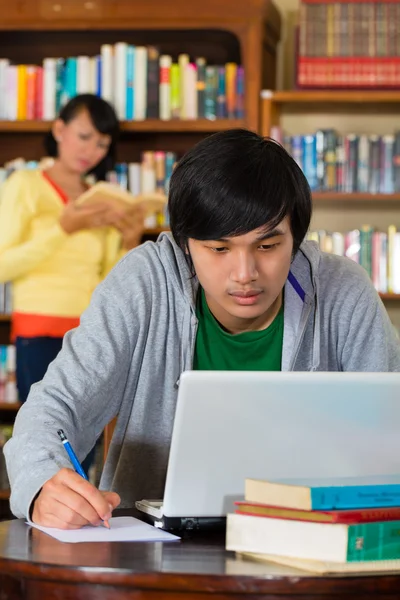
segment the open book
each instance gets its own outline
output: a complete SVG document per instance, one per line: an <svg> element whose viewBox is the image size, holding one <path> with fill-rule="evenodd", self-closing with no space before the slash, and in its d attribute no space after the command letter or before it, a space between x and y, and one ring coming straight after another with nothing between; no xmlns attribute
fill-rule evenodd
<svg viewBox="0 0 400 600"><path fill-rule="evenodd" d="M136 196L114 184L107 182L98 182L92 186L77 199L76 203L80 205L84 203L109 203L110 205L120 209L129 211L132 206L139 205L144 208L146 217L164 211L167 201L167 197L163 194L155 192L140 194Z"/></svg>

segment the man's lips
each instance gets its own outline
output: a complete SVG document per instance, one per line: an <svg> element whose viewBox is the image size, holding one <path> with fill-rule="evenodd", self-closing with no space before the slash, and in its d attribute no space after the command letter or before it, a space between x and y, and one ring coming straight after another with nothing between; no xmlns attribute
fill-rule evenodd
<svg viewBox="0 0 400 600"><path fill-rule="evenodd" d="M231 295L235 297L244 298L253 297L258 295L262 293L261 290L249 290L247 291L236 291L230 292L230 296Z"/></svg>
<svg viewBox="0 0 400 600"><path fill-rule="evenodd" d="M262 290L249 290L245 291L234 291L229 293L232 297L233 301L242 306L249 306L253 305L257 303L258 299L262 292Z"/></svg>

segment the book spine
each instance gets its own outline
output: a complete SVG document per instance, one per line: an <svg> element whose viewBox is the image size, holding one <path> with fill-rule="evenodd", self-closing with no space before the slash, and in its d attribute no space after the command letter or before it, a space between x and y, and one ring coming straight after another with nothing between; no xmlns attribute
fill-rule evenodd
<svg viewBox="0 0 400 600"><path fill-rule="evenodd" d="M158 119L159 117L159 63L160 57L158 48L154 46L149 46L147 49L147 58L148 56L147 65L147 118Z"/></svg>
<svg viewBox="0 0 400 600"><path fill-rule="evenodd" d="M178 63L172 63L170 73L171 95L171 119L179 119L180 113L180 90L181 86L180 77L180 69Z"/></svg>
<svg viewBox="0 0 400 600"><path fill-rule="evenodd" d="M103 44L100 49L101 55L101 97L108 102L113 103L114 98L113 87L113 47L109 44Z"/></svg>
<svg viewBox="0 0 400 600"><path fill-rule="evenodd" d="M205 58L200 57L196 59L197 75L197 80L196 84L197 92L197 114L198 118L205 118L205 78L206 62Z"/></svg>
<svg viewBox="0 0 400 600"><path fill-rule="evenodd" d="M135 47L132 45L128 45L126 53L126 120L134 120L134 87L135 75L134 71L135 59Z"/></svg>
<svg viewBox="0 0 400 600"><path fill-rule="evenodd" d="M135 120L140 121L146 119L147 105L147 63L148 61L147 48L143 46L137 46L135 54L135 77L136 75L135 84L135 104L134 108Z"/></svg>
<svg viewBox="0 0 400 600"><path fill-rule="evenodd" d="M171 89L170 76L172 60L170 55L161 55L160 58L160 73L159 96L160 100L159 115L160 120L171 120Z"/></svg>
<svg viewBox="0 0 400 600"><path fill-rule="evenodd" d="M391 507L400 505L400 485L376 485L372 486L358 486L328 487L310 488L311 492L311 510L336 510L362 508Z"/></svg>
<svg viewBox="0 0 400 600"><path fill-rule="evenodd" d="M127 96L126 92L127 72L127 44L123 42L118 42L114 47L114 51L115 55L114 60L114 103L117 116L119 120L126 120L126 104Z"/></svg>
<svg viewBox="0 0 400 600"><path fill-rule="evenodd" d="M374 523L350 525L348 531L347 562L355 562L373 560L386 560L395 559L400 556L400 521L387 521Z"/></svg>

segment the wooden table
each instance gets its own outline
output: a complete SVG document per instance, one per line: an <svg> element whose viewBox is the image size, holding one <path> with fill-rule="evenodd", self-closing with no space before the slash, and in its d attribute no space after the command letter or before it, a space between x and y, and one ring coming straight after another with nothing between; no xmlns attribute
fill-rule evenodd
<svg viewBox="0 0 400 600"><path fill-rule="evenodd" d="M236 559L234 554L224 551L224 537L216 534L169 543L151 542L146 543L64 544L26 525L23 520L0 522L0 599L59 600L182 600L218 600L250 598L254 600L306 600L365 600L375 598L398 600L400 596L400 575L321 577L278 565L264 564Z"/></svg>

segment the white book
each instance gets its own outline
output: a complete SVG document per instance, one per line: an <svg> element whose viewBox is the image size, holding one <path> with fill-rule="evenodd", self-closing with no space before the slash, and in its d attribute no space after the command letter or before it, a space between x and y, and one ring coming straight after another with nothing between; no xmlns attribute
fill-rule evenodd
<svg viewBox="0 0 400 600"><path fill-rule="evenodd" d="M345 249L344 236L341 232L333 232L332 235L332 252L337 255L340 256L344 256Z"/></svg>
<svg viewBox="0 0 400 600"><path fill-rule="evenodd" d="M127 43L123 42L117 42L114 47L114 106L119 120L126 120L126 98L127 94L126 91L127 69Z"/></svg>
<svg viewBox="0 0 400 600"><path fill-rule="evenodd" d="M171 120L171 93L170 74L172 59L170 55L161 55L159 61L160 74L159 95L159 116L161 120Z"/></svg>
<svg viewBox="0 0 400 600"><path fill-rule="evenodd" d="M56 66L57 60L54 58L45 58L43 61L43 120L53 120L56 116Z"/></svg>
<svg viewBox="0 0 400 600"><path fill-rule="evenodd" d="M135 80L134 84L135 88L134 105L134 112L135 120L145 120L147 111L147 48L142 46L137 46L135 54Z"/></svg>
<svg viewBox="0 0 400 600"><path fill-rule="evenodd" d="M90 93L90 61L89 56L82 55L77 57L77 94L81 94Z"/></svg>
<svg viewBox="0 0 400 600"><path fill-rule="evenodd" d="M96 56L89 58L89 93L96 94L97 90L97 69L99 64Z"/></svg>
<svg viewBox="0 0 400 600"><path fill-rule="evenodd" d="M185 78L186 68L189 63L189 54L180 54L178 57L178 62L180 74L180 119L186 119L185 104L185 88L184 84Z"/></svg>
<svg viewBox="0 0 400 600"><path fill-rule="evenodd" d="M383 293L387 293L388 289L388 280L387 276L388 266L388 236L386 232L380 232L379 238L380 244L380 250L379 254L380 258L379 263L379 292Z"/></svg>
<svg viewBox="0 0 400 600"><path fill-rule="evenodd" d="M113 88L113 47L109 44L103 44L100 51L101 57L101 97L108 102L113 103L114 99Z"/></svg>
<svg viewBox="0 0 400 600"><path fill-rule="evenodd" d="M400 294L400 232L396 232L394 235L393 246L393 293Z"/></svg>
<svg viewBox="0 0 400 600"><path fill-rule="evenodd" d="M183 84L184 88L184 113L186 119L197 119L197 71L196 67L193 63L189 63L186 67L184 76L184 80Z"/></svg>
<svg viewBox="0 0 400 600"><path fill-rule="evenodd" d="M0 119L7 119L7 72L10 62L8 59L0 59Z"/></svg>
<svg viewBox="0 0 400 600"><path fill-rule="evenodd" d="M18 85L17 66L13 65L9 65L7 69L6 76L6 84L7 88L6 97L6 104L5 108L6 112L6 119L8 120L15 121L17 118L18 96Z"/></svg>
<svg viewBox="0 0 400 600"><path fill-rule="evenodd" d="M141 190L141 167L140 163L129 163L128 168L128 173L129 191L135 196L140 194Z"/></svg>

